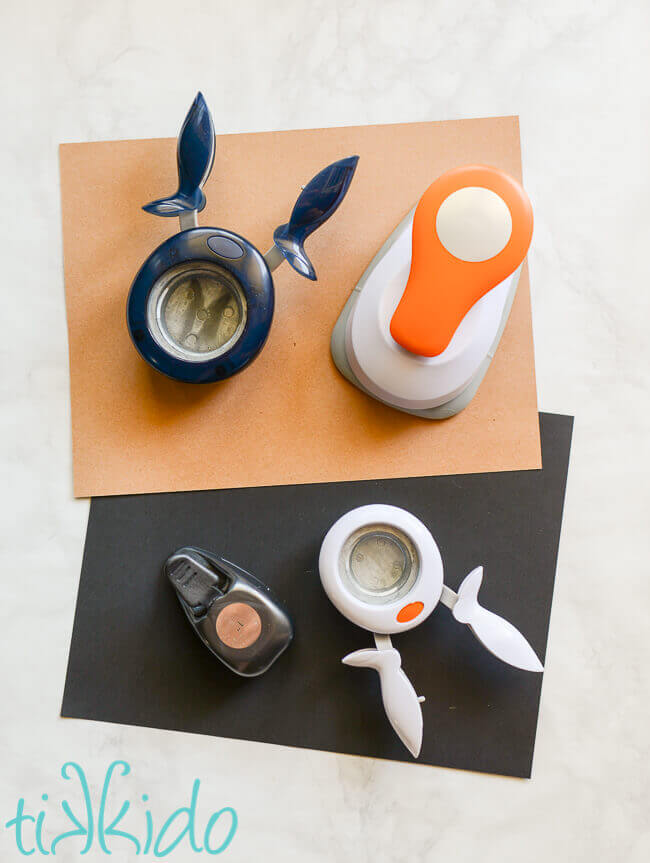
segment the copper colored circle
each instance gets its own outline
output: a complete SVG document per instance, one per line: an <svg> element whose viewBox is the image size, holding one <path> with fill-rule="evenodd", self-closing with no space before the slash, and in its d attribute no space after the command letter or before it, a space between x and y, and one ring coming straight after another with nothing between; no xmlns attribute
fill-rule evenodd
<svg viewBox="0 0 650 863"><path fill-rule="evenodd" d="M233 649L243 649L253 644L261 636L262 622L259 614L252 606L241 602L235 602L222 609L216 618L216 631L219 638L225 645Z"/></svg>

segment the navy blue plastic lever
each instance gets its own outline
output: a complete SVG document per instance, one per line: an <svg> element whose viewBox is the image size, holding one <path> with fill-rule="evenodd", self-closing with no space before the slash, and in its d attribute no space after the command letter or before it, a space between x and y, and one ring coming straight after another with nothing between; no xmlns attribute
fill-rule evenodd
<svg viewBox="0 0 650 863"><path fill-rule="evenodd" d="M351 156L333 163L319 172L304 188L294 206L289 222L276 228L274 235L274 242L291 266L302 275L312 280L316 280L315 270L304 249L304 243L307 237L317 229L337 210L348 190L358 162L358 156Z"/></svg>
<svg viewBox="0 0 650 863"><path fill-rule="evenodd" d="M177 191L173 196L156 200L144 205L143 210L162 217L176 217L182 212L201 211L205 206L206 200L202 188L210 173L215 156L215 133L211 115L202 93L199 91L185 119L178 138L177 155L179 186Z"/></svg>

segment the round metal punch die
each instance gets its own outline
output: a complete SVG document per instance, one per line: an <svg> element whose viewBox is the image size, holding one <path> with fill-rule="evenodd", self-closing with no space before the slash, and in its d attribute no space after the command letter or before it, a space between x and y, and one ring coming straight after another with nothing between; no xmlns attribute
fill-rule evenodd
<svg viewBox="0 0 650 863"><path fill-rule="evenodd" d="M247 321L247 302L240 283L235 276L217 264L200 261L181 264L165 272L154 284L147 302L147 326L157 343L175 356L188 362L204 362L225 354L240 337Z"/></svg>
<svg viewBox="0 0 650 863"><path fill-rule="evenodd" d="M374 604L384 604L398 600L408 593L417 579L419 568L419 558L417 550L406 533L393 526L386 524L370 524L359 529L350 535L342 546L339 561L340 570L351 592L362 601Z"/></svg>

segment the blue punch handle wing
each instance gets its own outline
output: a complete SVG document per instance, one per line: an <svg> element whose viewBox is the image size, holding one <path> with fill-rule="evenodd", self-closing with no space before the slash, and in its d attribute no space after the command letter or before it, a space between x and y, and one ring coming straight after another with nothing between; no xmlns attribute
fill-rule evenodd
<svg viewBox="0 0 650 863"><path fill-rule="evenodd" d="M302 275L312 280L316 279L315 270L304 249L304 243L307 237L317 229L337 210L348 190L358 162L358 156L350 156L333 163L319 172L304 188L294 206L289 222L276 228L274 235L274 243L291 266Z"/></svg>
<svg viewBox="0 0 650 863"><path fill-rule="evenodd" d="M215 133L211 115L202 93L199 92L187 114L178 137L177 150L177 158L179 185L177 192L170 197L162 198L144 205L143 210L162 217L175 217L184 212L201 211L205 206L206 201L202 188L210 173L215 156Z"/></svg>

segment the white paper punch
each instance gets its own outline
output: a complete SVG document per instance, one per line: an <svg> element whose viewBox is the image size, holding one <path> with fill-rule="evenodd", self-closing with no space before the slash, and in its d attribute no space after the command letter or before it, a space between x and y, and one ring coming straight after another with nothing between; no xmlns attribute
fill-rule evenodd
<svg viewBox="0 0 650 863"><path fill-rule="evenodd" d="M457 593L443 584L443 562L437 544L427 527L411 513L395 506L374 504L355 508L341 517L329 530L322 544L319 559L320 578L325 592L338 611L355 624L373 633L376 647L356 651L342 658L342 662L353 666L374 668L379 674L384 709L393 728L412 755L417 758L421 748L423 732L422 701L401 666L400 654L392 645L390 636L414 628L428 617L439 602L448 607L458 622L468 625L480 643L500 660L522 670L534 672L543 672L543 665L526 639L510 622L479 605L478 596L484 570L479 565L465 577Z"/></svg>

